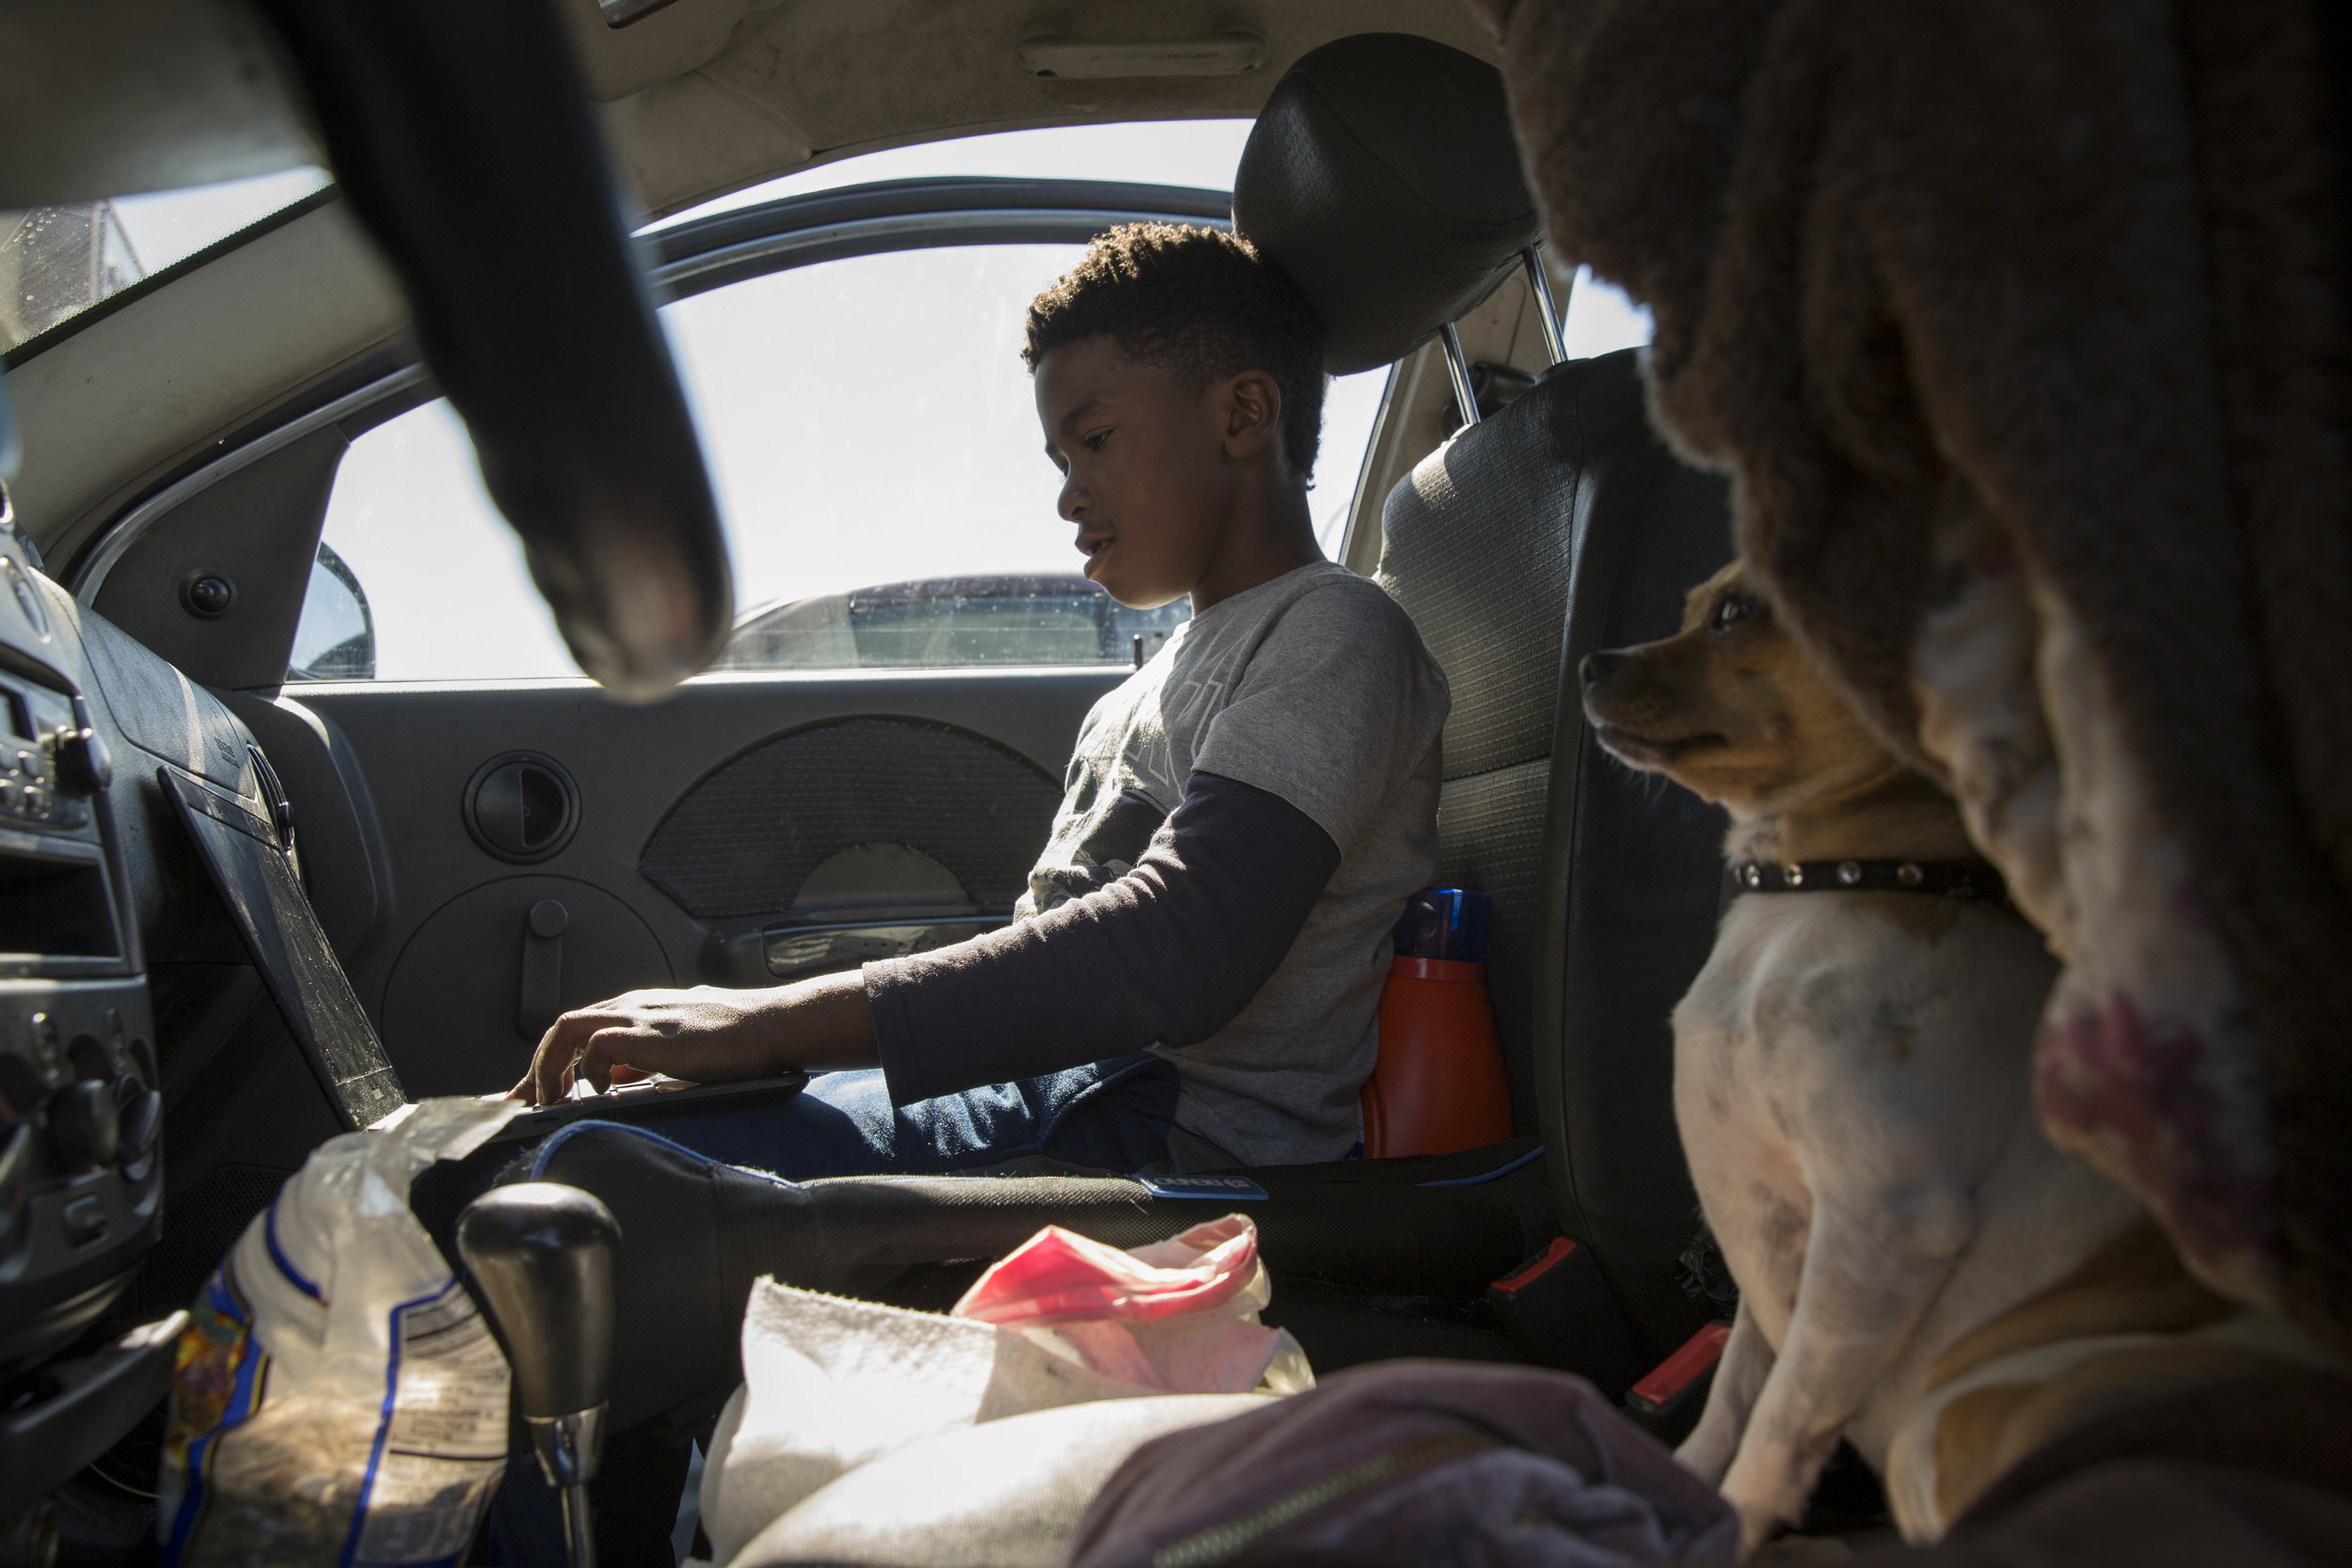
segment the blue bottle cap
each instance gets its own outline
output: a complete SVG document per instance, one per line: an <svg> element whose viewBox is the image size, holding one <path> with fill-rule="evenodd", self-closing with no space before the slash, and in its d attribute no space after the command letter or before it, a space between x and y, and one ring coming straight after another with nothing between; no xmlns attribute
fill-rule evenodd
<svg viewBox="0 0 2352 1568"><path fill-rule="evenodd" d="M1411 895L1393 931L1394 950L1399 957L1482 963L1486 960L1492 900L1486 894L1459 888L1431 888Z"/></svg>

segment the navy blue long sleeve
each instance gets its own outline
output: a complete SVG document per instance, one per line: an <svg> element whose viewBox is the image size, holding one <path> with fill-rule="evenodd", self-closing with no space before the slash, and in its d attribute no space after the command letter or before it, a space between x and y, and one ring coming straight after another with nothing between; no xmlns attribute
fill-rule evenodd
<svg viewBox="0 0 2352 1568"><path fill-rule="evenodd" d="M974 1087L1054 1072L1159 1044L1178 1048L1211 1037L1242 1011L1283 960L1341 861L1340 848L1319 824L1278 795L1215 774L1195 771L1168 825L1168 836L1116 881L1009 927L940 951L869 965L864 972L882 1064L893 1101L901 1104Z"/></svg>

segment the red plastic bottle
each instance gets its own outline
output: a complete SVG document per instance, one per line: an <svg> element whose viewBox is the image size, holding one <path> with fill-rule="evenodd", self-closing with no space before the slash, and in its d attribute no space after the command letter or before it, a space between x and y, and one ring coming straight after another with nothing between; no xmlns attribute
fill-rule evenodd
<svg viewBox="0 0 2352 1568"><path fill-rule="evenodd" d="M1513 1132L1508 1082L1486 979L1485 953L1491 901L1486 895L1460 889L1429 889L1410 899L1396 929L1395 953L1379 1006L1379 1055L1375 1072L1360 1092L1366 1158L1447 1153L1506 1140Z"/></svg>

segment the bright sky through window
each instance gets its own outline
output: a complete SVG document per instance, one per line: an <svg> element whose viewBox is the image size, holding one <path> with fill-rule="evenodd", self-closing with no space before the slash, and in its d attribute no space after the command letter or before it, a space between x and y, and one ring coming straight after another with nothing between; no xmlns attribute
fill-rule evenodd
<svg viewBox="0 0 2352 1568"><path fill-rule="evenodd" d="M1017 356L1025 303L1080 256L1075 245L960 247L855 258L787 271L694 296L662 311L697 409L730 534L739 610L907 578L980 573L1075 574L1074 531L1055 515L1059 478L1042 452L1028 374ZM483 494L460 421L436 404L363 436L343 461L325 534L366 589L375 618L379 679L509 678L576 673L521 566L519 550ZM1108 178L1225 190L1248 133L1248 121L1169 122L1019 132L877 153L768 183L686 216L869 181L951 174ZM1327 549L1335 552L1385 379L1385 371L1333 383L1313 508Z"/></svg>
<svg viewBox="0 0 2352 1568"><path fill-rule="evenodd" d="M1017 357L1025 302L1076 260L1078 245L963 246L846 259L755 278L685 300L662 311L698 413L730 536L739 612L905 578L987 573L1076 573L1073 530L1055 515L1059 478L1041 451L1028 375ZM328 510L326 536L365 589L374 615L378 679L507 679L577 674L522 564L518 546L484 494L461 421L437 402L364 435L345 457ZM1166 121L1007 133L873 153L780 179L676 215L667 223L847 184L927 176L984 175L1104 179L1226 190L1249 129L1248 121ZM1313 507L1327 553L1336 554L1387 372L1341 378L1331 386ZM1580 276L1566 313L1569 353L1581 356L1648 340L1648 318L1615 291Z"/></svg>

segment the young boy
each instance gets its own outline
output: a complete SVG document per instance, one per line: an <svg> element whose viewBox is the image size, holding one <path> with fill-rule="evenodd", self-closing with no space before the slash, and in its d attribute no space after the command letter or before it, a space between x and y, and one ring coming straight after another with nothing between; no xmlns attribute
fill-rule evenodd
<svg viewBox="0 0 2352 1568"><path fill-rule="evenodd" d="M1405 614L1377 586L1322 558L1308 502L1325 387L1316 320L1301 297L1242 241L1212 230L1145 224L1113 230L1030 308L1025 349L1048 454L1065 475L1058 514L1075 524L1086 574L1123 604L1151 608L1190 594L1194 613L1148 664L1097 704L1083 726L1049 842L1009 927L952 947L772 990L637 991L561 1018L515 1095L552 1101L579 1076L602 1089L619 1065L704 1082L762 1077L793 1067L837 1069L781 1104L664 1119L663 1132L711 1157L794 1176L962 1170L1034 1154L1101 1168L1189 1170L1341 1159L1359 1142L1358 1092L1373 1068L1390 930L1408 895L1431 881L1446 683Z"/></svg>

